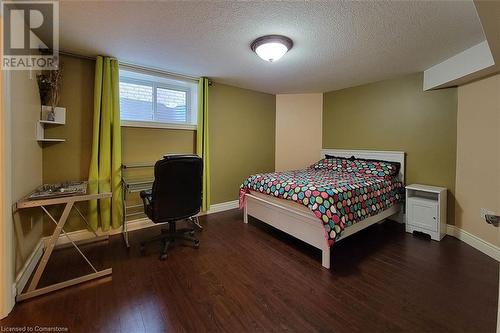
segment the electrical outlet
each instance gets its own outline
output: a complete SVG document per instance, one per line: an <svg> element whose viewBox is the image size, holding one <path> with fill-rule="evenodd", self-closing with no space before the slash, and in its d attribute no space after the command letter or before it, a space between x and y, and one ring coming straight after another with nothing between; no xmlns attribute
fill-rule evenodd
<svg viewBox="0 0 500 333"><path fill-rule="evenodd" d="M480 215L481 219L486 220L485 215L495 215L495 213L485 208L481 208L480 211Z"/></svg>

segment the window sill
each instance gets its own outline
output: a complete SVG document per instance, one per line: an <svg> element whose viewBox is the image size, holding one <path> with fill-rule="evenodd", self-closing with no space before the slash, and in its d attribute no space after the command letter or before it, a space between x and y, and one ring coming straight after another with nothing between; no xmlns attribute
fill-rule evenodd
<svg viewBox="0 0 500 333"><path fill-rule="evenodd" d="M189 130L197 130L197 125L187 124L164 123L153 122L141 121L128 121L122 120L121 122L121 126L124 127L150 128L165 129Z"/></svg>

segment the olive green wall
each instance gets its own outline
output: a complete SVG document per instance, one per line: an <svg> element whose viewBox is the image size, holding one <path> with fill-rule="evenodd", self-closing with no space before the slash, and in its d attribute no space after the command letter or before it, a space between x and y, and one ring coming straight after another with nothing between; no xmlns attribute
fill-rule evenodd
<svg viewBox="0 0 500 333"><path fill-rule="evenodd" d="M167 154L176 153L195 153L195 148L196 132L192 130L182 130L162 129L150 128L122 127L122 148L123 152L122 159L123 163L155 162L163 156Z"/></svg>
<svg viewBox="0 0 500 333"><path fill-rule="evenodd" d="M46 131L46 136L66 138L66 142L60 143L44 144L43 153L43 182L50 183L68 180L87 180L92 142L93 100L94 61L65 56L61 56L61 60L63 64L63 82L61 92L61 97L59 105L66 107L66 124L62 126L51 126ZM122 127L122 158L124 163L130 163L156 161L166 153L193 153L195 148L195 131L145 128Z"/></svg>
<svg viewBox="0 0 500 333"><path fill-rule="evenodd" d="M275 157L275 114L276 97L272 95L225 85L215 82L209 91L209 112L211 175L212 191L211 196L212 204L230 201L238 198L239 187L245 178L254 173L274 171Z"/></svg>
<svg viewBox="0 0 500 333"><path fill-rule="evenodd" d="M122 162L126 164L141 163L147 162L152 164L166 154L177 153L195 153L196 132L192 130L179 130L151 128L122 127ZM132 178L153 178L153 168L141 168L139 169L130 169L124 171L124 176ZM138 193L127 194L127 205L137 205L142 203ZM130 210L130 212L143 212L142 206ZM129 217L130 220L142 217L140 214Z"/></svg>
<svg viewBox="0 0 500 333"><path fill-rule="evenodd" d="M406 184L419 183L448 187L448 224L454 224L456 143L457 137L457 90L454 88L422 92L422 74L413 74L407 76L326 93L324 95L323 122L323 148L394 150L406 151Z"/></svg>
<svg viewBox="0 0 500 333"><path fill-rule="evenodd" d="M274 170L275 96L215 83L209 89L210 148L211 152L212 204L238 199L238 187L245 177L252 173ZM46 131L46 137L56 137L67 138L65 143L43 144L43 183L51 183L69 180L87 180L92 138L94 61L72 57L62 56L63 70L63 81L59 105L66 107L66 125L50 127ZM124 163L152 162L169 153L195 153L196 130L184 130L122 127L122 158ZM72 214L67 230L81 229L83 225L77 215ZM131 195L130 203L140 202L137 195ZM46 234L52 231L52 226L46 222ZM140 174L151 174L152 170L146 170Z"/></svg>
<svg viewBox="0 0 500 333"><path fill-rule="evenodd" d="M46 126L45 136L49 138L66 138L66 143L44 143L43 148L43 183L53 183L68 180L87 180L92 141L93 97L94 62L65 56L61 56L61 60L63 68L63 78L59 105L66 108L66 125Z"/></svg>

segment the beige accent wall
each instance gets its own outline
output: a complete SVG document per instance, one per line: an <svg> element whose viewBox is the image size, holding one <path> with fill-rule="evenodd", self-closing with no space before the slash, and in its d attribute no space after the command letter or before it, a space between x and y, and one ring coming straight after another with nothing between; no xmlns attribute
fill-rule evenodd
<svg viewBox="0 0 500 333"><path fill-rule="evenodd" d="M455 180L457 117L457 89L453 88L422 92L422 74L413 74L398 78L331 92L324 94L323 130L323 148L393 150L406 151L406 184L417 183L448 187L448 223L453 225L455 206Z"/></svg>
<svg viewBox="0 0 500 333"><path fill-rule="evenodd" d="M42 183L42 147L36 140L36 125L40 115L40 102L36 77L37 72L25 71L12 71L10 83L12 125L11 129L12 141L12 197L13 203L27 195ZM15 274L17 274L23 266L42 236L41 211L36 209L31 210L19 210L13 215L14 231Z"/></svg>
<svg viewBox="0 0 500 333"><path fill-rule="evenodd" d="M221 84L215 82L209 90L209 112L211 179L212 188L211 197L212 204L220 203L238 199L239 187L245 178L252 174L273 171L275 162L275 116L276 100L274 95L239 88Z"/></svg>
<svg viewBox="0 0 500 333"><path fill-rule="evenodd" d="M496 246L500 246L500 229L487 224L480 216L480 209L485 208L500 215L500 74L458 87L457 147L456 180L456 205L455 209L456 221L456 226Z"/></svg>
<svg viewBox="0 0 500 333"><path fill-rule="evenodd" d="M276 156L275 167L277 171L291 170L304 168L319 160L319 152L322 146L322 124L323 102L323 94L319 93L312 94L280 94L276 96Z"/></svg>
<svg viewBox="0 0 500 333"><path fill-rule="evenodd" d="M10 130L11 126L10 111L8 107L10 102L9 98L8 83L10 79L9 72L0 71L0 259L0 319L6 317L15 303L11 294L11 286L14 279L13 255L12 218L11 207L12 203L11 192L11 135ZM3 49L3 35L2 28L0 28L0 49ZM3 26L3 17L0 13L0 27ZM0 61L3 59L0 55Z"/></svg>
<svg viewBox="0 0 500 333"><path fill-rule="evenodd" d="M252 173L274 170L274 148L275 96L215 83L209 90L209 107L212 191L212 204L238 199L238 188L244 178ZM88 168L90 160L93 108L94 61L62 55L61 59L64 69L60 105L67 108L67 120L65 126L53 126L46 131L46 136L67 138L65 143L45 144L43 150L43 182L50 183L71 180L85 180L88 176ZM153 162L170 153L195 153L196 131L167 129L126 127L122 127L122 158L124 163ZM67 230L77 230L85 227L76 214L72 213ZM152 169L133 171L133 176L141 177L152 176ZM129 197L129 204L141 203L138 195L134 194ZM52 232L52 226L45 222L45 234Z"/></svg>
<svg viewBox="0 0 500 333"><path fill-rule="evenodd" d="M11 231L10 226L12 221L8 212L11 204L10 199L10 189L6 184L10 175L8 173L8 166L6 149L10 144L10 139L6 140L5 131L8 126L6 123L4 105L5 101L3 77L3 73L0 74L0 93L2 97L0 104L0 185L0 235L1 239L0 246L0 257L2 260L0 263L0 319L5 317L10 310L10 298L8 285L10 285L12 280L11 273L12 269L10 260L11 256L11 239L9 232Z"/></svg>

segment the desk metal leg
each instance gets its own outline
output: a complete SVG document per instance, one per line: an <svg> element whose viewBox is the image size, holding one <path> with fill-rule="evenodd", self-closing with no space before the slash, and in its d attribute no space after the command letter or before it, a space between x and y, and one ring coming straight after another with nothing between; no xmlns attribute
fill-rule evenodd
<svg viewBox="0 0 500 333"><path fill-rule="evenodd" d="M96 269L71 238L63 229L74 203L75 202L67 202L62 215L57 222L44 206L40 206L44 211L56 225L56 228L50 238L41 260L37 268L26 293L21 293L17 298L19 301L34 297L80 283L112 274L112 270L111 268L99 271ZM41 288L37 288L38 284L59 237L62 232L68 238L73 245L94 271L94 273L45 287Z"/></svg>

